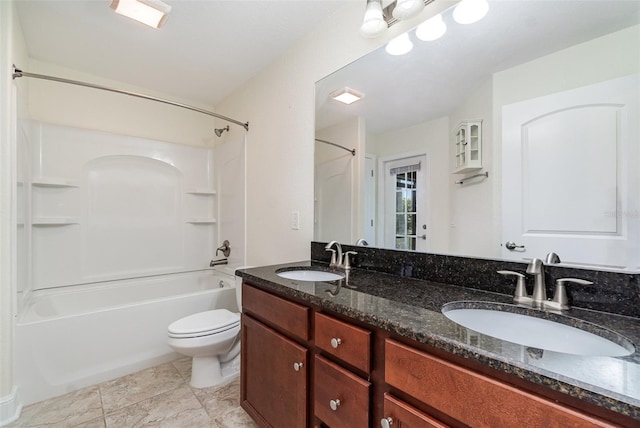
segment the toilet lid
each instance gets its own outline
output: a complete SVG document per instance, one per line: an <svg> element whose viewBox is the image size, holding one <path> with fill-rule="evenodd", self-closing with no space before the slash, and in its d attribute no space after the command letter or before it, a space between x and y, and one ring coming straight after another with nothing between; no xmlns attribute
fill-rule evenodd
<svg viewBox="0 0 640 428"><path fill-rule="evenodd" d="M186 335L208 333L214 333L221 330L226 330L240 323L240 315L225 309L217 309L198 313L185 317L176 321L169 325L168 330L169 334Z"/></svg>

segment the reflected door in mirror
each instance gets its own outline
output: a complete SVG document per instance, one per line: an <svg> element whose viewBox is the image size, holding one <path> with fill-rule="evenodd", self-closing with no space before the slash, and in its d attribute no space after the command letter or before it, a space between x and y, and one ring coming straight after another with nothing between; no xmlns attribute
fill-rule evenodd
<svg viewBox="0 0 640 428"><path fill-rule="evenodd" d="M384 200L384 246L388 248L423 251L428 250L428 242L426 230L428 212L426 193L427 182L425 173L426 159L425 155L420 155L401 159L384 161L383 176L383 193L380 198Z"/></svg>

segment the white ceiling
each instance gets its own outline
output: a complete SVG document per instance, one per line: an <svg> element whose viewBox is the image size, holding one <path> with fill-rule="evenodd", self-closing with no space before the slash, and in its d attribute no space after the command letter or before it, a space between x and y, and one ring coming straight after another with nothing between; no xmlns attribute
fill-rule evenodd
<svg viewBox="0 0 640 428"><path fill-rule="evenodd" d="M164 26L156 30L117 14L109 6L111 0L17 0L17 12L31 58L165 93L182 99L195 101L213 106L275 60L319 22L333 13L348 1L362 1L364 10L364 0L165 0L173 8ZM27 67L16 64L28 72Z"/></svg>
<svg viewBox="0 0 640 428"><path fill-rule="evenodd" d="M356 116L365 118L368 132L379 133L401 128L450 114L464 100L495 73L573 45L640 23L640 0L543 0L492 0L486 17L473 25L461 25L453 22L450 9L442 14L449 29L441 39L430 43L417 40L414 32L409 33L415 46L411 52L402 56L391 56L381 48L321 80L316 86L316 129L320 130ZM328 93L345 86L350 87L366 94L364 99L348 106L330 99Z"/></svg>

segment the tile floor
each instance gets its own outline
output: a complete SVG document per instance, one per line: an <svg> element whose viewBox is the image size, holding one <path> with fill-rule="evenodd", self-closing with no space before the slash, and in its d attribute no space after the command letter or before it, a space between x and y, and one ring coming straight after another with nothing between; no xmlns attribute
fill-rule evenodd
<svg viewBox="0 0 640 428"><path fill-rule="evenodd" d="M189 386L191 363L190 357L177 360L109 381L42 402L33 404L23 409L20 419L7 426L11 428L42 427L122 428L145 427L190 428L255 428L255 424L239 405L240 389L239 378L227 385L217 388L194 389Z"/></svg>

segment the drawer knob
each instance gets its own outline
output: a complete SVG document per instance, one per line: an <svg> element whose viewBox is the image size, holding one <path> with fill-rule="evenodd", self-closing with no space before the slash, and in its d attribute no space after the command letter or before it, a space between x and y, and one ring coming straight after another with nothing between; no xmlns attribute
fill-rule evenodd
<svg viewBox="0 0 640 428"><path fill-rule="evenodd" d="M301 370L303 366L303 362L297 362L293 364L293 367L295 371L299 371Z"/></svg>
<svg viewBox="0 0 640 428"><path fill-rule="evenodd" d="M338 347L342 342L343 341L339 338L332 338L330 342L332 347L336 349L338 348Z"/></svg>
<svg viewBox="0 0 640 428"><path fill-rule="evenodd" d="M341 401L338 399L334 399L336 400L330 400L330 404L329 402L330 408L334 411L336 411L339 407L341 405Z"/></svg>
<svg viewBox="0 0 640 428"><path fill-rule="evenodd" d="M385 418L381 419L380 423L382 428L390 428L393 424L393 419L390 417Z"/></svg>

